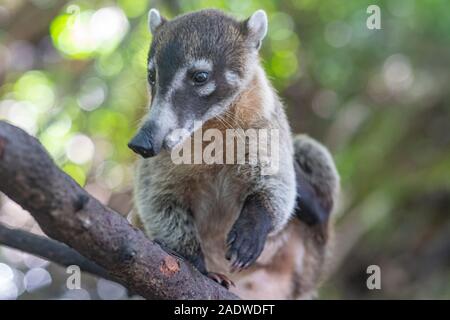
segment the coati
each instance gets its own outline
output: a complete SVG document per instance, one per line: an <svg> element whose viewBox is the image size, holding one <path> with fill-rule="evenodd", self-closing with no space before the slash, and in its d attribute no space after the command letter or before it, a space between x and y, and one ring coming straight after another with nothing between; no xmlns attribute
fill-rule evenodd
<svg viewBox="0 0 450 320"><path fill-rule="evenodd" d="M260 9L244 21L239 21L217 10L208 9L182 15L169 21L153 8L149 13L149 27L153 36L148 56L148 80L151 92L150 111L145 115L140 128L129 144L130 149L142 156L137 163L134 194L135 206L134 224L141 226L147 235L175 254L189 261L201 272L222 284L243 298L292 299L312 297L322 273L327 253L329 225L328 218L336 199L339 187L339 177L329 152L316 141L304 135L292 137L282 103L270 84L260 63L258 52L267 31L268 23L266 13ZM276 155L279 162L277 172L269 175L261 174L264 165L261 161L232 164L174 164L170 154L181 145L191 144L196 131L213 128L225 133L229 128L277 130L279 139L269 142L280 144ZM180 128L187 132L184 136L174 133Z"/></svg>

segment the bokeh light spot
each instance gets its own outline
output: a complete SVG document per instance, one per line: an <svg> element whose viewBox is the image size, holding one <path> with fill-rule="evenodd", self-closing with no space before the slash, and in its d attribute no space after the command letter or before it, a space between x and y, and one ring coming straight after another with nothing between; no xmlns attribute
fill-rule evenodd
<svg viewBox="0 0 450 320"><path fill-rule="evenodd" d="M17 298L19 293L16 285L14 281L14 273L12 268L5 264L4 263L0 263L0 300L13 300Z"/></svg>
<svg viewBox="0 0 450 320"><path fill-rule="evenodd" d="M83 164L89 162L92 158L94 154L95 148L94 144L91 139L87 136L82 134L76 134L71 138L67 144L66 150L66 154L69 160L77 164Z"/></svg>
<svg viewBox="0 0 450 320"><path fill-rule="evenodd" d="M100 298L104 300L115 300L122 299L126 297L126 289L121 285L111 281L103 279L99 279L97 283L97 292Z"/></svg>
<svg viewBox="0 0 450 320"><path fill-rule="evenodd" d="M27 292L33 292L42 288L48 286L52 283L52 278L50 274L46 269L40 268L32 268L26 273L23 282L24 280L24 285Z"/></svg>
<svg viewBox="0 0 450 320"><path fill-rule="evenodd" d="M96 11L88 10L77 12L70 14L63 14L54 19L50 28L50 33L56 48L68 56L75 59L85 59L97 54L107 54L113 51L119 45L129 28L129 24L127 18L121 8L117 7L105 7Z"/></svg>
<svg viewBox="0 0 450 320"><path fill-rule="evenodd" d="M383 66L383 77L388 89L394 92L402 91L408 89L412 85L414 78L412 68L408 58L401 54L395 54L387 58Z"/></svg>
<svg viewBox="0 0 450 320"><path fill-rule="evenodd" d="M105 83L101 79L97 78L90 78L82 86L80 94L78 98L78 103L81 108L87 111L91 111L97 108L105 101L107 93L107 87Z"/></svg>

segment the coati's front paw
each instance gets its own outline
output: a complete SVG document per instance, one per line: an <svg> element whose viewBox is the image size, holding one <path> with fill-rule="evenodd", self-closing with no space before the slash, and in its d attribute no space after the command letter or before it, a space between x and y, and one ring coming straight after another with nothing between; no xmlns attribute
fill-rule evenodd
<svg viewBox="0 0 450 320"><path fill-rule="evenodd" d="M239 218L234 225L228 235L227 242L228 250L225 257L231 262L231 271L241 270L246 268L253 264L260 255L264 247L269 229L269 224L263 221L252 221L252 219Z"/></svg>

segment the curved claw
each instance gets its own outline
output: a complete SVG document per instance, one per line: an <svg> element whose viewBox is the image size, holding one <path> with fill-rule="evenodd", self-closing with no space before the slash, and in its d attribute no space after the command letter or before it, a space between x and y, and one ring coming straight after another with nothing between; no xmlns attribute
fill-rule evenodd
<svg viewBox="0 0 450 320"><path fill-rule="evenodd" d="M212 272L208 272L207 275L208 277L221 285L227 289L229 289L231 285L234 286L235 286L234 282L231 280L226 276L222 274Z"/></svg>

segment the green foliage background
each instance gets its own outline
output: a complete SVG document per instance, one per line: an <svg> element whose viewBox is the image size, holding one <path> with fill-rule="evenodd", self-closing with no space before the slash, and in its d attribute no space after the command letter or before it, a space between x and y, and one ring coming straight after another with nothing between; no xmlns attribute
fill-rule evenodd
<svg viewBox="0 0 450 320"><path fill-rule="evenodd" d="M294 132L305 132L323 141L333 151L342 179L342 198L335 216L337 224L335 253L329 277L321 291L321 298L450 298L450 104L450 11L446 0L398 0L394 1L338 0L243 1L239 0L176 0L164 1L126 0L111 1L3 0L0 4L0 117L24 128L42 142L60 167L102 200L124 213L131 207L130 191L134 156L126 145L134 132L147 103L146 56L151 37L147 29L146 17L149 7L156 7L167 17L202 8L220 8L243 20L258 8L266 9L269 17L269 33L263 44L261 55L267 72L286 104L289 118ZM382 273L382 290L369 291L366 287L366 267L372 264L380 265ZM372 4L380 5L382 30L370 30L366 27L367 7ZM0 221L35 230L31 222L18 222L8 216L4 205L0 213ZM55 278L52 290L28 292L22 297L33 297L40 294L54 297L63 294L55 288ZM16 268L25 272L24 266L17 264Z"/></svg>

